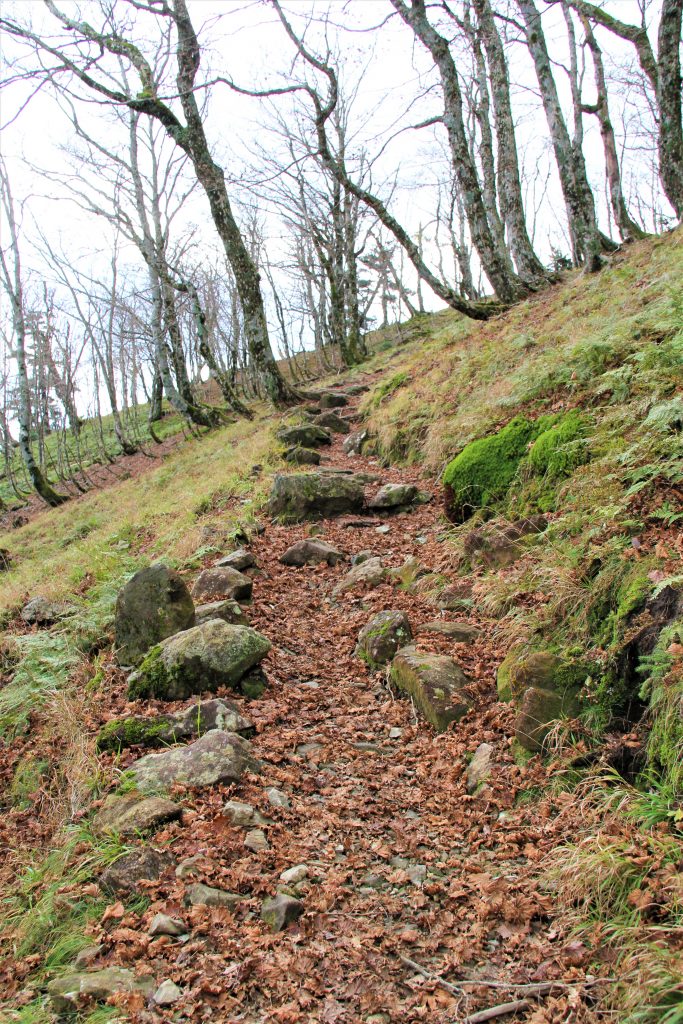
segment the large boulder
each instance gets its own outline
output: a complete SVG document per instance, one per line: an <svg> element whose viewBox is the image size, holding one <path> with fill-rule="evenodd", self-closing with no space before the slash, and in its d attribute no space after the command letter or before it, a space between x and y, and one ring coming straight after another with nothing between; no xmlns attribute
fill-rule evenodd
<svg viewBox="0 0 683 1024"><path fill-rule="evenodd" d="M139 791L146 794L164 792L177 784L189 787L206 788L220 783L238 781L245 772L259 773L262 764L252 755L249 742L236 734L211 731L190 745L171 748L160 753L148 754L130 766L129 770Z"/></svg>
<svg viewBox="0 0 683 1024"><path fill-rule="evenodd" d="M321 455L317 450L298 445L289 448L284 452L283 457L284 460L294 465L319 465L321 460Z"/></svg>
<svg viewBox="0 0 683 1024"><path fill-rule="evenodd" d="M343 514L360 512L364 503L363 483L352 475L311 473L300 474L275 475L269 502L269 513L283 522L296 522L313 518L330 517Z"/></svg>
<svg viewBox="0 0 683 1024"><path fill-rule="evenodd" d="M132 971L124 968L114 966L95 971L72 972L48 982L47 991L53 1010L58 1014L70 1014L84 1008L93 1001L105 1002L113 996L140 993L146 1000L154 992L156 985L153 978L136 976Z"/></svg>
<svg viewBox="0 0 683 1024"><path fill-rule="evenodd" d="M521 648L516 648L508 654L499 667L497 674L497 686L499 698L503 701L512 701L520 698L528 688L533 687L562 693L568 690L578 691L589 672L587 667L578 663L565 662L557 655L547 651L526 651Z"/></svg>
<svg viewBox="0 0 683 1024"><path fill-rule="evenodd" d="M280 558L280 562L285 565L301 567L307 564L318 564L324 562L331 566L335 565L346 557L342 552L321 540L305 539L296 542L288 548Z"/></svg>
<svg viewBox="0 0 683 1024"><path fill-rule="evenodd" d="M403 484L387 483L381 487L369 501L368 506L372 511L387 510L398 510L410 506L418 496L418 488L411 484Z"/></svg>
<svg viewBox="0 0 683 1024"><path fill-rule="evenodd" d="M163 640L192 626L194 622L194 604L186 584L178 574L161 563L156 563L136 573L120 591L117 598L115 617L115 647L119 663L125 665L137 665L151 647Z"/></svg>
<svg viewBox="0 0 683 1024"><path fill-rule="evenodd" d="M132 835L151 831L170 821L178 819L182 813L182 807L170 800L156 796L147 797L135 791L119 795L115 794L109 796L92 821L93 830L98 833L111 833L123 835Z"/></svg>
<svg viewBox="0 0 683 1024"><path fill-rule="evenodd" d="M547 526L546 516L539 515L509 523L489 523L467 534L463 543L464 554L474 564L480 563L488 568L503 568L513 563L523 552L524 548L520 542L525 538L543 533Z"/></svg>
<svg viewBox="0 0 683 1024"><path fill-rule="evenodd" d="M451 722L460 720L470 708L470 701L462 690L470 681L461 668L451 659L445 656L422 652L413 647L406 647L398 652L391 663L390 676L397 688L412 697L418 709L439 733L445 731Z"/></svg>
<svg viewBox="0 0 683 1024"><path fill-rule="evenodd" d="M540 753L544 748L545 742L555 722L561 719L573 718L578 712L579 708L575 695L569 690L563 693L538 687L529 687L522 696L514 727L516 740L527 752Z"/></svg>
<svg viewBox="0 0 683 1024"><path fill-rule="evenodd" d="M288 446L300 446L306 448L313 448L331 444L331 433L323 427L310 423L284 428L278 431L276 436L282 443Z"/></svg>
<svg viewBox="0 0 683 1024"><path fill-rule="evenodd" d="M193 694L199 694L225 686L235 689L240 688L242 679L261 662L272 646L267 639L251 627L228 624L220 620L210 620L202 625L194 627L164 641L150 651L136 672L129 677L128 694L131 699L151 697L168 700L183 700Z"/></svg>
<svg viewBox="0 0 683 1024"><path fill-rule="evenodd" d="M254 733L253 723L246 719L235 704L224 699L210 699L175 713L150 717L134 716L108 721L98 734L97 746L100 751L126 748L131 746L160 747L193 739L213 730L237 733L246 737Z"/></svg>
<svg viewBox="0 0 683 1024"><path fill-rule="evenodd" d="M176 859L169 851L143 846L120 857L101 874L98 880L101 890L118 895L127 895L136 891L140 881L157 880L166 871L175 867Z"/></svg>
<svg viewBox="0 0 683 1024"><path fill-rule="evenodd" d="M392 660L397 651L410 643L412 639L412 632L407 615L401 611L382 611L373 617L360 632L355 653L372 667L385 664Z"/></svg>
<svg viewBox="0 0 683 1024"><path fill-rule="evenodd" d="M199 626L213 619L219 619L229 624L249 625L249 620L240 604L232 599L226 599L203 604L196 607L195 612L195 624Z"/></svg>
<svg viewBox="0 0 683 1024"><path fill-rule="evenodd" d="M313 424L328 430L333 433L344 434L348 434L350 430L349 422L332 411L319 413L313 420Z"/></svg>
<svg viewBox="0 0 683 1024"><path fill-rule="evenodd" d="M322 392L319 399L319 405L322 410L343 407L348 405L348 399L345 395L335 392Z"/></svg>
<svg viewBox="0 0 683 1024"><path fill-rule="evenodd" d="M363 589L374 589L387 579L388 571L383 565L380 557L374 556L362 562L353 566L348 573L335 587L333 591L333 596L338 596L350 590Z"/></svg>
<svg viewBox="0 0 683 1024"><path fill-rule="evenodd" d="M198 576L193 587L192 594L194 601L198 604L212 603L221 600L229 599L239 601L251 599L253 583L252 579L236 569L226 566L206 569Z"/></svg>

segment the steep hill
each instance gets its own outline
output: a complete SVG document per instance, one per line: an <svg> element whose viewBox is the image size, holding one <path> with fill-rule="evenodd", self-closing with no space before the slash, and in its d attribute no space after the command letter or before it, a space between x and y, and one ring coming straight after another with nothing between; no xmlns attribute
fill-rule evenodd
<svg viewBox="0 0 683 1024"><path fill-rule="evenodd" d="M281 417L262 407L254 418L179 443L129 476L0 534L11 564L1 577L0 716L3 819L3 1001L10 1020L37 1024L74 1005L70 992L88 985L95 996L78 1005L83 1019L382 1022L478 1020L682 1022L683 812L683 232L618 252L599 276L574 275L492 322L474 325L451 313L420 317L374 335L370 362L323 384L356 435L357 454L346 454L344 433L321 447L324 487L354 472L343 517L324 515L321 523L273 521L266 504L275 475L290 472L276 430L306 421L299 409ZM114 654L114 606L118 592L135 572L160 559L189 584L239 543L248 549L253 600L230 614L244 617L272 646L256 676L203 665L199 679L161 668L155 647L131 687ZM152 747L184 756L204 726L197 695L217 693L251 722L247 765L234 774L161 787L174 801L155 834L102 828L99 811L141 800L137 763ZM320 538L344 556L297 568L279 561L291 544ZM131 885L133 859L150 846L172 857ZM371 501L384 483L408 485L397 511ZM37 595L47 599L37 622L20 612ZM158 716L188 712L182 736ZM408 638L417 651L390 659ZM101 875L112 864L123 885Z"/></svg>

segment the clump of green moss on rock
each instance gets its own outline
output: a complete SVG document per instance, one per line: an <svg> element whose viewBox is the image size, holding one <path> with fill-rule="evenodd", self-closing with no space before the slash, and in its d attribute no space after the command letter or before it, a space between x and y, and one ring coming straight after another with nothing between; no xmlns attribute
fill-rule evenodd
<svg viewBox="0 0 683 1024"><path fill-rule="evenodd" d="M588 461L588 447L586 442L587 428L585 417L574 411L568 414L537 436L526 459L526 464L534 474L545 477L548 481L556 481L570 476L576 468Z"/></svg>

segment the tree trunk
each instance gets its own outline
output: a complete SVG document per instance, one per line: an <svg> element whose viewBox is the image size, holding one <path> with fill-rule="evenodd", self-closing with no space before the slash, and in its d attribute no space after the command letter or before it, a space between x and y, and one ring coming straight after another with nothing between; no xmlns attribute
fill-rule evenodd
<svg viewBox="0 0 683 1024"><path fill-rule="evenodd" d="M662 11L658 35L658 73L657 98L660 118L659 129L659 159L662 184L679 220L683 220L683 153L682 90L680 48L683 17L683 3L679 0L663 0Z"/></svg>

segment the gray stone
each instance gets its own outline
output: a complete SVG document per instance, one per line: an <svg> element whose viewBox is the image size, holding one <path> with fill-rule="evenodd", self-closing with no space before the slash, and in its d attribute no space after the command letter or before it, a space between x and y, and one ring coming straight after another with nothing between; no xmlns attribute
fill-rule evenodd
<svg viewBox="0 0 683 1024"><path fill-rule="evenodd" d="M365 549L353 555L351 559L351 563L352 567L363 563L367 561L374 556L373 550Z"/></svg>
<svg viewBox="0 0 683 1024"><path fill-rule="evenodd" d="M319 465L321 460L321 456L319 452L314 449L309 448L299 445L288 448L282 456L285 461L294 465Z"/></svg>
<svg viewBox="0 0 683 1024"><path fill-rule="evenodd" d="M104 804L96 814L92 823L93 830L97 833L110 833L124 835L149 832L170 821L180 818L183 808L172 801L159 797L145 797L136 791L120 795L114 794L108 797Z"/></svg>
<svg viewBox="0 0 683 1024"><path fill-rule="evenodd" d="M49 626L74 613L75 609L63 603L51 601L42 596L36 596L25 604L20 613L21 618L26 624L42 626Z"/></svg>
<svg viewBox="0 0 683 1024"><path fill-rule="evenodd" d="M319 426L325 429L329 430L333 433L344 434L348 434L350 430L349 423L338 415L332 411L326 411L316 416L313 421L314 425Z"/></svg>
<svg viewBox="0 0 683 1024"><path fill-rule="evenodd" d="M302 864L291 867L280 874L280 880L286 884L294 885L304 880L308 875L308 868L306 864Z"/></svg>
<svg viewBox="0 0 683 1024"><path fill-rule="evenodd" d="M288 809L290 806L290 801L286 794L280 790L274 787L269 787L265 789L265 794L271 806L283 809Z"/></svg>
<svg viewBox="0 0 683 1024"><path fill-rule="evenodd" d="M331 435L329 431L313 424L302 424L300 425L282 429L277 432L276 436L282 443L288 446L300 446L309 449L331 444Z"/></svg>
<svg viewBox="0 0 683 1024"><path fill-rule="evenodd" d="M188 746L176 747L159 753L147 755L131 765L129 769L140 791L146 793L165 791L175 784L198 788L204 788L220 783L239 780L245 772L259 773L262 764L251 754L250 743L236 734L212 731Z"/></svg>
<svg viewBox="0 0 683 1024"><path fill-rule="evenodd" d="M367 505L371 510L394 509L399 509L408 506L414 502L418 494L418 488L410 484L397 484L389 483L382 486L370 500Z"/></svg>
<svg viewBox="0 0 683 1024"><path fill-rule="evenodd" d="M342 447L344 452L348 455L357 455L361 453L364 444L368 439L369 435L366 429L349 434L343 443Z"/></svg>
<svg viewBox="0 0 683 1024"><path fill-rule="evenodd" d="M226 686L237 689L248 672L260 663L270 649L270 641L250 627L228 624L220 620L211 620L199 626L194 627L164 641L149 652L137 671L130 676L128 682L128 694L131 699L152 697L167 700L182 700L192 695Z"/></svg>
<svg viewBox="0 0 683 1024"><path fill-rule="evenodd" d="M205 859L203 854L198 854L185 859L176 867L175 872L176 877L182 880L201 873L201 864Z"/></svg>
<svg viewBox="0 0 683 1024"><path fill-rule="evenodd" d="M344 395L337 392L328 391L326 392L322 392L319 399L319 405L322 410L344 407L348 405L348 398Z"/></svg>
<svg viewBox="0 0 683 1024"><path fill-rule="evenodd" d="M385 664L392 659L398 650L411 642L412 638L412 632L407 615L401 611L382 611L373 617L360 632L355 652L357 656L363 659L372 667Z"/></svg>
<svg viewBox="0 0 683 1024"><path fill-rule="evenodd" d="M320 540L303 539L291 545L279 559L281 563L290 566L302 567L307 564L317 564L324 562L333 567L345 558L344 554L332 546Z"/></svg>
<svg viewBox="0 0 683 1024"><path fill-rule="evenodd" d="M381 557L373 557L353 567L345 577L334 588L333 595L337 596L349 590L362 589L374 589L386 580L388 574L386 568L383 568Z"/></svg>
<svg viewBox="0 0 683 1024"><path fill-rule="evenodd" d="M253 584L252 579L234 568L226 567L222 568L216 567L202 571L198 577L193 587L192 595L196 603L203 604L229 599L239 601L250 600L252 593Z"/></svg>
<svg viewBox="0 0 683 1024"><path fill-rule="evenodd" d="M252 852L261 852L269 849L270 847L265 834L261 829L254 829L245 835L244 846Z"/></svg>
<svg viewBox="0 0 683 1024"><path fill-rule="evenodd" d="M188 933L188 928L182 920L162 913L158 913L153 917L147 933L151 936L167 935L166 936L176 937Z"/></svg>
<svg viewBox="0 0 683 1024"><path fill-rule="evenodd" d="M457 643L471 643L480 635L481 631L478 627L467 623L448 622L443 620L435 620L424 624L419 628L419 632L432 632L440 634L452 640Z"/></svg>
<svg viewBox="0 0 683 1024"><path fill-rule="evenodd" d="M198 606L195 610L195 625L201 625L210 620L219 619L229 624L249 625L249 620L243 609L237 601L229 599L212 602Z"/></svg>
<svg viewBox="0 0 683 1024"><path fill-rule="evenodd" d="M477 748L468 767L466 778L466 784L467 792L472 794L487 781L491 773L491 759L494 748L489 744L483 741Z"/></svg>
<svg viewBox="0 0 683 1024"><path fill-rule="evenodd" d="M85 947L77 955L74 961L74 968L78 971L83 970L91 966L93 962L99 958L104 952L106 948L104 944L98 944Z"/></svg>
<svg viewBox="0 0 683 1024"><path fill-rule="evenodd" d="M284 522L296 522L311 518L329 517L359 511L363 508L364 500L363 483L354 477L337 474L307 473L303 474L275 475L269 501L269 511L272 516Z"/></svg>
<svg viewBox="0 0 683 1024"><path fill-rule="evenodd" d="M465 715L470 707L470 701L461 691L470 681L460 667L451 658L419 651L414 647L407 647L398 652L391 663L390 676L392 681L399 689L412 697L418 709L433 726L437 732L443 732L452 721L457 721Z"/></svg>
<svg viewBox="0 0 683 1024"><path fill-rule="evenodd" d="M212 730L234 732L247 737L252 736L255 730L252 722L243 716L237 706L227 699L215 698L193 705L186 709L175 713L150 717L136 716L109 721L98 734L97 745L99 750L117 750L131 746L158 747L194 739Z"/></svg>
<svg viewBox="0 0 683 1024"><path fill-rule="evenodd" d="M119 994L141 993L145 998L149 997L155 988L155 984L152 978L142 978L135 975L132 971L118 967L110 967L99 971L85 972L74 972L55 979L48 983L47 990L53 1010L58 1013L67 1013L77 1010L84 1002L91 1001L104 1002L112 996Z"/></svg>
<svg viewBox="0 0 683 1024"><path fill-rule="evenodd" d="M223 813L228 817L232 824L239 826L250 826L254 823L257 813L252 805L235 800L231 800L226 803L223 808Z"/></svg>
<svg viewBox="0 0 683 1024"><path fill-rule="evenodd" d="M241 547L218 560L214 566L219 568L228 567L242 572L246 569L252 568L256 566L255 556L247 548Z"/></svg>
<svg viewBox="0 0 683 1024"><path fill-rule="evenodd" d="M186 888L184 898L185 904L194 906L201 905L212 907L225 907L232 910L236 905L244 900L245 896L209 886L202 883L194 883Z"/></svg>
<svg viewBox="0 0 683 1024"><path fill-rule="evenodd" d="M154 994L153 1000L157 1005L162 1006L172 1005L182 998L182 991L171 979L166 979L159 987Z"/></svg>
<svg viewBox="0 0 683 1024"><path fill-rule="evenodd" d="M427 575L427 569L413 556L409 556L399 568L391 570L392 577L399 581L402 587L406 590L413 590L416 581Z"/></svg>
<svg viewBox="0 0 683 1024"><path fill-rule="evenodd" d="M395 740L401 738L403 734L403 730L398 727L392 727L389 731L389 739Z"/></svg>
<svg viewBox="0 0 683 1024"><path fill-rule="evenodd" d="M139 882L146 880L157 880L166 870L175 866L175 858L169 851L156 849L151 847L142 847L120 857L100 875L99 884L104 891L120 894L129 894L135 891Z"/></svg>
<svg viewBox="0 0 683 1024"><path fill-rule="evenodd" d="M523 694L518 714L514 725L515 739L526 750L531 753L541 753L544 749L546 740L554 723L559 720L575 717L579 710L577 700L570 690L563 693L530 686Z"/></svg>
<svg viewBox="0 0 683 1024"><path fill-rule="evenodd" d="M278 932L283 930L291 924L297 921L304 911L304 904L295 898L284 894L279 894L274 898L263 903L261 911L261 918L273 932Z"/></svg>
<svg viewBox="0 0 683 1024"><path fill-rule="evenodd" d="M115 649L119 663L125 665L137 665L152 646L175 634L192 626L194 622L194 604L186 584L178 574L161 563L156 563L136 573L120 591L117 598L115 616Z"/></svg>
<svg viewBox="0 0 683 1024"><path fill-rule="evenodd" d="M479 528L469 532L465 537L463 543L464 554L474 564L482 564L488 568L503 568L513 563L524 552L524 547L520 542L525 538L537 536L547 528L548 521L545 516L540 515L511 522L490 522Z"/></svg>

